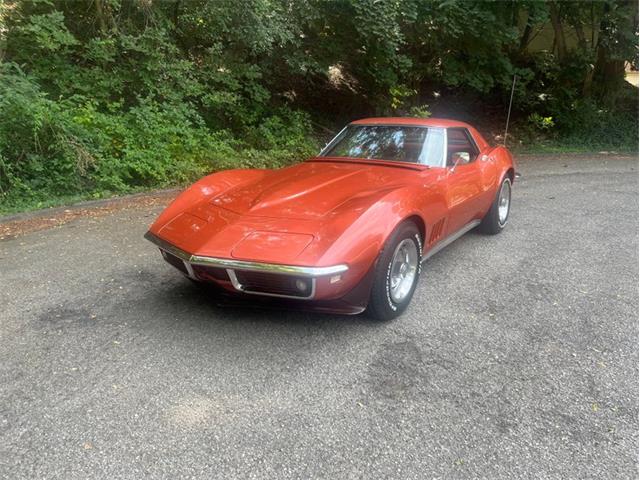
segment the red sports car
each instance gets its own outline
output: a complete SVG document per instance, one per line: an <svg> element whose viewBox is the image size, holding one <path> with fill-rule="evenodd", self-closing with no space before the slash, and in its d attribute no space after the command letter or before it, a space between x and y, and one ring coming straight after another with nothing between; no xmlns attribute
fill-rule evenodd
<svg viewBox="0 0 640 480"><path fill-rule="evenodd" d="M402 313L410 302L420 275L422 262L475 226L489 234L499 233L508 221L515 168L511 153L502 146L493 147L469 124L451 120L402 118L370 118L349 123L318 155L296 165L276 170L256 169L230 170L208 175L191 186L163 211L145 236L159 247L164 259L194 281L215 283L229 293L250 300L278 301L335 313L356 314L365 310L378 319L391 319Z"/></svg>

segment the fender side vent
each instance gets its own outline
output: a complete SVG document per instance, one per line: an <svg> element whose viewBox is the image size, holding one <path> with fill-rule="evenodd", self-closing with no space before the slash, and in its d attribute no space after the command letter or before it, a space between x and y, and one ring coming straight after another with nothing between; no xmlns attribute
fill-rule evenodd
<svg viewBox="0 0 640 480"><path fill-rule="evenodd" d="M428 245L431 245L438 241L442 235L445 219L443 218L434 224L429 238Z"/></svg>

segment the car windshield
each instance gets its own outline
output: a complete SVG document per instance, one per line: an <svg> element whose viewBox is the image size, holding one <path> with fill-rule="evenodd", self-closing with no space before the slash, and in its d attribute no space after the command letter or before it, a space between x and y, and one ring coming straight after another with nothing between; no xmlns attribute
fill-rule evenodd
<svg viewBox="0 0 640 480"><path fill-rule="evenodd" d="M349 125L326 147L320 156L361 158L372 160L379 160L396 161L420 164L431 166L442 166L445 150L445 138L444 129L408 126Z"/></svg>

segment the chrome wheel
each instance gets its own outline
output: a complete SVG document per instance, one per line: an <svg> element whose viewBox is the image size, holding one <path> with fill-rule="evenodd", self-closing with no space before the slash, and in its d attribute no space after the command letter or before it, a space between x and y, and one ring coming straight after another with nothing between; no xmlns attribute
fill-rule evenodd
<svg viewBox="0 0 640 480"><path fill-rule="evenodd" d="M510 206L511 192L511 183L509 179L505 179L503 183L499 194L498 201L498 218L500 226L504 226L506 223L508 218Z"/></svg>
<svg viewBox="0 0 640 480"><path fill-rule="evenodd" d="M392 300L396 303L402 302L410 292L415 281L418 269L419 255L415 242L410 239L406 239L398 244L393 255L391 265L389 277L389 293Z"/></svg>

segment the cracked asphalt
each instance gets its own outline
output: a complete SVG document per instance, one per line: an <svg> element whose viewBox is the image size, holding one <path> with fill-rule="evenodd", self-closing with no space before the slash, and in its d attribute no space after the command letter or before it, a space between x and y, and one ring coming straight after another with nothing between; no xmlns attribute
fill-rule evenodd
<svg viewBox="0 0 640 480"><path fill-rule="evenodd" d="M638 477L638 158L595 154L583 156L521 157L509 226L501 235L490 237L471 232L428 261L410 309L396 321L380 324L365 318L219 307L161 260L159 253L141 237L161 207L144 205L97 218L78 218L62 226L0 241L0 479L356 478L629 479Z"/></svg>

